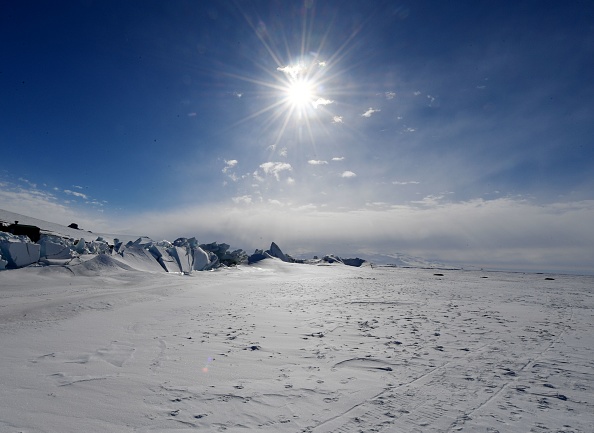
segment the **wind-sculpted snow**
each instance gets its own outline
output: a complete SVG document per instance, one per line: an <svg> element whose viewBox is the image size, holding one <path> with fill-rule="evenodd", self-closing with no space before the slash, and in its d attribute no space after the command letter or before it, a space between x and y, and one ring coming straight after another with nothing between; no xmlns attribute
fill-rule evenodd
<svg viewBox="0 0 594 433"><path fill-rule="evenodd" d="M126 264L124 256L106 254L75 258L67 267L31 267L0 273L0 345L2 352L0 399L0 432L161 432L166 431L327 433L384 432L593 432L594 420L594 336L591 331L594 308L593 277L447 270L440 271L389 267L352 267L325 263L309 266L268 258L256 263L183 276L135 270Z"/></svg>

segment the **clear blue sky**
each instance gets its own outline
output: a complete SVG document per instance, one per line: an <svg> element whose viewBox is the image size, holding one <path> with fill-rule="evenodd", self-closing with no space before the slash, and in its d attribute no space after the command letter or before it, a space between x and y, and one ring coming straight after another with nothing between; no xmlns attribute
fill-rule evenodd
<svg viewBox="0 0 594 433"><path fill-rule="evenodd" d="M538 269L594 269L594 42L594 9L589 2L529 1L96 1L34 1L2 2L0 14L0 207L65 224L77 220L89 229L131 230L157 237L197 236L201 241L226 241L243 248L262 247L274 239L289 251L409 252L449 261L497 266L521 265Z"/></svg>

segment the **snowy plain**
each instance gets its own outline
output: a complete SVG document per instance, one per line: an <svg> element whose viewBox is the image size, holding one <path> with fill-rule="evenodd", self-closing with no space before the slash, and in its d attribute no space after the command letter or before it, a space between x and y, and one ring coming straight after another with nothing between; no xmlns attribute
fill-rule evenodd
<svg viewBox="0 0 594 433"><path fill-rule="evenodd" d="M254 431L283 432L590 432L594 431L594 277L474 271L294 264L270 258L256 264L185 275L124 269L106 255L97 257L72 267L31 267L0 272L0 432L111 432Z"/></svg>

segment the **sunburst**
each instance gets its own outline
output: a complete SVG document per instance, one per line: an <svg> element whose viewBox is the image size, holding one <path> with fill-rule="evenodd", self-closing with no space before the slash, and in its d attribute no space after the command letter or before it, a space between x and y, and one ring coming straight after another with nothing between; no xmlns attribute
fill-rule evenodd
<svg viewBox="0 0 594 433"><path fill-rule="evenodd" d="M310 23L303 22L303 33L297 55L291 53L285 35L279 35L279 40L285 42L286 54L282 55L273 42L271 36L261 29L262 24L255 24L246 16L246 20L250 25L276 66L275 70L270 68L268 59L254 60L256 67L262 71L262 75L257 78L244 75L228 74L235 78L255 84L261 89L258 93L258 99L266 99L270 102L242 119L237 123L244 123L260 116L264 116L264 129L274 132L272 148L276 148L288 131L296 131L299 143L307 139L315 147L314 125L326 131L334 118L339 114L332 112L331 105L335 102L331 97L332 90L336 91L336 82L342 72L335 67L346 53L346 48L356 33L351 34L335 52L327 52L328 33L319 38L319 45L312 49L309 36L312 32ZM325 51L327 56L322 57Z"/></svg>

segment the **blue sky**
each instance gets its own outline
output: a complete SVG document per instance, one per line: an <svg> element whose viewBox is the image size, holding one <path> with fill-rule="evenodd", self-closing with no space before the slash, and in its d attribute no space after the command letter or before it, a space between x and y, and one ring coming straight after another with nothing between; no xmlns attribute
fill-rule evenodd
<svg viewBox="0 0 594 433"><path fill-rule="evenodd" d="M594 79L594 11L586 2L438 1L72 1L36 1L5 2L0 8L0 146L0 208L66 224L75 221L91 230L125 230L158 237L197 236L201 242L224 241L247 250L276 241L288 252L406 252L457 263L532 269L594 270Z"/></svg>

